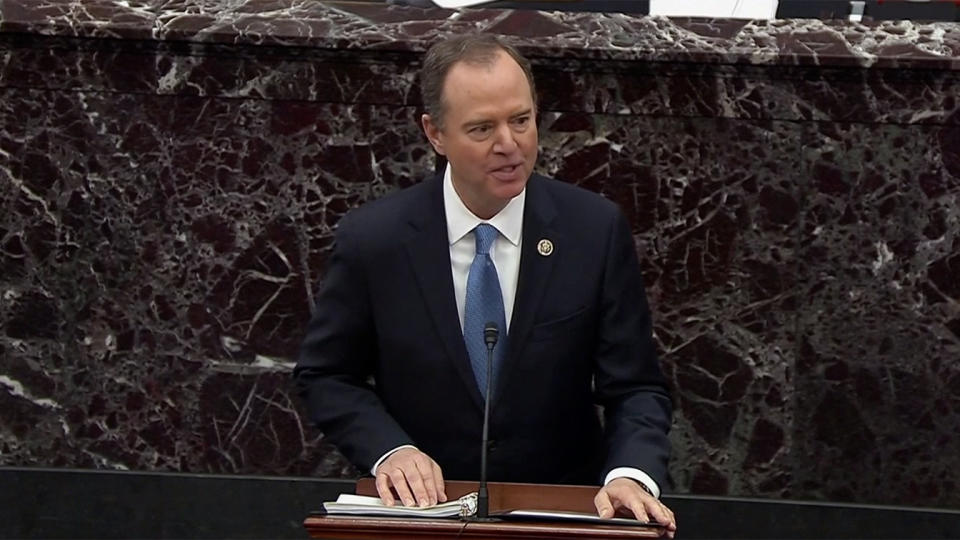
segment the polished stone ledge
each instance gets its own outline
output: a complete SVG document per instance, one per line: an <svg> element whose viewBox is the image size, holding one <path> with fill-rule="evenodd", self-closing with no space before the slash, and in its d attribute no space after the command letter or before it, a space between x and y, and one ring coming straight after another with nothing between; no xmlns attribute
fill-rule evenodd
<svg viewBox="0 0 960 540"><path fill-rule="evenodd" d="M923 23L900 21L860 23L806 19L753 21L730 19L671 18L620 14L473 9L460 12L360 2L296 2L289 0L208 1L204 0L161 1L81 0L61 1L6 0L0 7L0 32L99 38L345 49L420 52L441 36L476 31L486 31L521 38L523 52L533 57L729 64L791 65L960 70L960 25L953 23Z"/></svg>

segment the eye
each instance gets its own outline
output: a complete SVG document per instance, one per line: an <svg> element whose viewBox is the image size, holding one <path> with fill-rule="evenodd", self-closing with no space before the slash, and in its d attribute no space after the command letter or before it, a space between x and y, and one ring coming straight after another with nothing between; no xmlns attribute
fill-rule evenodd
<svg viewBox="0 0 960 540"><path fill-rule="evenodd" d="M530 121L530 116L523 116L512 119L512 124L515 129L519 131L524 131L528 128Z"/></svg>
<svg viewBox="0 0 960 540"><path fill-rule="evenodd" d="M468 133L474 137L483 137L489 134L492 128L488 125L478 125L480 126L475 126L469 129Z"/></svg>

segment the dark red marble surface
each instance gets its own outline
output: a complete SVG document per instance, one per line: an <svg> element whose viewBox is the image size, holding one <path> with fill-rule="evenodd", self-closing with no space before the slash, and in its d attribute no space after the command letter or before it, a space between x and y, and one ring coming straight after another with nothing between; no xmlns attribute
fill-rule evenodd
<svg viewBox="0 0 960 540"><path fill-rule="evenodd" d="M337 220L351 208L428 175L434 159L416 124L419 102L415 76L420 54L436 36L475 29L508 33L534 61L541 103L541 172L596 190L619 202L632 221L650 295L664 368L673 384L677 409L672 472L679 492L943 506L960 505L960 362L960 26L951 24L677 20L596 14L427 10L354 4L253 1L0 2L0 464L175 471L338 476L353 473L303 418L288 376Z"/></svg>

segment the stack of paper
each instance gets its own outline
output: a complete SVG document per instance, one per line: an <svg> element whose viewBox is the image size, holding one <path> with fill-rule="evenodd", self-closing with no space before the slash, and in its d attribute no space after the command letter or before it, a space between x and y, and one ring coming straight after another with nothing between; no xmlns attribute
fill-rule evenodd
<svg viewBox="0 0 960 540"><path fill-rule="evenodd" d="M418 517L465 517L475 515L477 507L477 493L473 492L458 499L427 507L404 506L400 505L387 506L377 497L362 496L346 494L341 494L335 502L328 502L323 504L326 514L337 515L399 516Z"/></svg>

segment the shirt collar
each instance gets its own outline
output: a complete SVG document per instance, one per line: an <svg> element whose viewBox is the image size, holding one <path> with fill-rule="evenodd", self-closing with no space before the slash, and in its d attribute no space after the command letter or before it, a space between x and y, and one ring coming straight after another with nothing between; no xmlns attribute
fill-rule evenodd
<svg viewBox="0 0 960 540"><path fill-rule="evenodd" d="M470 211L456 192L453 186L451 169L448 162L445 171L443 181L443 193L448 235L448 239L451 245L457 242L481 223L488 223L496 228L499 232L503 236L515 246L519 245L521 235L526 191L525 186L521 193L509 201L503 209L489 220L482 220Z"/></svg>

